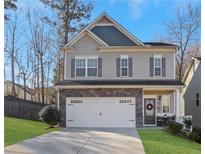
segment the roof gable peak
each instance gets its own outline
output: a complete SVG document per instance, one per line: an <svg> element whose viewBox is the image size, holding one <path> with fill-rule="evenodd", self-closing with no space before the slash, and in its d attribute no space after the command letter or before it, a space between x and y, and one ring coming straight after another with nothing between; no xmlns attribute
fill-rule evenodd
<svg viewBox="0 0 205 154"><path fill-rule="evenodd" d="M137 45L142 46L144 46L144 43L141 41L139 39L129 32L122 26L110 16L105 12L103 12L90 24L89 24L87 28L91 30L93 27L97 26L97 23L103 18L105 18L110 21L110 24L111 22L113 26L114 26L125 35Z"/></svg>
<svg viewBox="0 0 205 154"><path fill-rule="evenodd" d="M104 17L113 23L113 27L114 26L120 31L124 34L135 43L137 44L135 45L144 46L143 42L141 41L129 32L123 27L118 23L111 17L105 12L103 12L94 20L86 27L79 33L70 40L65 46L66 47L70 46L74 40L79 40L76 38L81 37L82 33L82 32L89 31L90 35L91 34L96 36L95 37L97 36L91 32L90 31L92 28L92 27L96 25L98 21L102 19ZM105 45L107 46L107 44L101 40L101 39L97 37L98 41L99 41Z"/></svg>

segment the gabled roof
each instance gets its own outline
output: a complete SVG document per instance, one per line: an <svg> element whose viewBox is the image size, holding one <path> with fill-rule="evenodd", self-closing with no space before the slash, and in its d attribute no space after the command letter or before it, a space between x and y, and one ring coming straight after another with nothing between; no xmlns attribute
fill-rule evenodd
<svg viewBox="0 0 205 154"><path fill-rule="evenodd" d="M157 46L164 46L177 47L177 45L163 42L142 42L146 45Z"/></svg>
<svg viewBox="0 0 205 154"><path fill-rule="evenodd" d="M89 29L93 28L95 26L95 22L96 23L104 17L111 21L115 27L119 30L134 42L138 45L144 46L142 45L144 45L142 41L139 40L141 39L139 39L131 33L129 32L122 26L110 16L105 12L104 12L98 17L89 25L88 26Z"/></svg>
<svg viewBox="0 0 205 154"><path fill-rule="evenodd" d="M103 18L105 17L106 18L112 22L115 27L125 35L137 45L142 46L144 46L143 42L141 41L129 32L123 27L107 14L107 13L104 12L100 15L92 22L86 27L78 34L68 42L65 46L65 47L69 47L70 46L82 37L84 32L90 32L88 33L92 35L90 36L96 36L93 38L95 38L100 42L104 44L106 46L108 46L105 42L90 31L95 25L95 24Z"/></svg>
<svg viewBox="0 0 205 154"><path fill-rule="evenodd" d="M193 57L196 59L201 61L201 57Z"/></svg>
<svg viewBox="0 0 205 154"><path fill-rule="evenodd" d="M185 71L184 75L182 79L183 84L186 80L191 70L193 65L194 65L196 59L199 63L201 61L201 57L192 57L192 59L190 63Z"/></svg>

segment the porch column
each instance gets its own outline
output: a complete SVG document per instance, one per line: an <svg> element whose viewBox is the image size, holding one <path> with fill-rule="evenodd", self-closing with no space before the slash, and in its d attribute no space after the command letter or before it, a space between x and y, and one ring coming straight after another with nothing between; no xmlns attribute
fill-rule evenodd
<svg viewBox="0 0 205 154"><path fill-rule="evenodd" d="M59 88L57 88L57 109L59 109Z"/></svg>
<svg viewBox="0 0 205 154"><path fill-rule="evenodd" d="M180 93L179 89L176 89L175 94L175 106L176 116L176 120L175 118L176 122L180 122Z"/></svg>

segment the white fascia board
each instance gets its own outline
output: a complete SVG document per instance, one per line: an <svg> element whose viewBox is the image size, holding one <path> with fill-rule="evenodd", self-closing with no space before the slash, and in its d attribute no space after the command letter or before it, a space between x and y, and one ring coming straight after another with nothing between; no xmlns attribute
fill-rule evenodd
<svg viewBox="0 0 205 154"><path fill-rule="evenodd" d="M98 59L98 55L77 55L76 54L75 59Z"/></svg>
<svg viewBox="0 0 205 154"><path fill-rule="evenodd" d="M129 56L124 54L123 54L119 56L121 57L119 58L127 58L127 60Z"/></svg>
<svg viewBox="0 0 205 154"><path fill-rule="evenodd" d="M143 88L145 90L176 90L177 88L181 88L185 86L176 85L170 86L168 86L164 85L166 86L158 85L154 86L144 85L56 85L55 87L62 89L79 89L94 88L115 88L113 89L118 88Z"/></svg>
<svg viewBox="0 0 205 154"><path fill-rule="evenodd" d="M77 36L73 38L65 47L72 46L81 38L86 34L87 34L92 38L98 42L100 44L104 46L110 46L102 40L89 30L88 29L84 29L84 30L80 32L80 33L76 35Z"/></svg>
<svg viewBox="0 0 205 154"><path fill-rule="evenodd" d="M85 30L89 29L89 27L98 21L104 14L103 12L100 16L99 16L89 24L79 33L70 40L64 47L66 47L70 46L71 42L76 39L80 34L81 36L81 32L82 34Z"/></svg>
<svg viewBox="0 0 205 154"><path fill-rule="evenodd" d="M161 58L163 56L160 54L154 54L154 58Z"/></svg>
<svg viewBox="0 0 205 154"><path fill-rule="evenodd" d="M93 40L94 39L101 44L105 46L110 46L106 43L96 35L94 33L87 29L88 33L88 35L89 33L92 38L93 36Z"/></svg>

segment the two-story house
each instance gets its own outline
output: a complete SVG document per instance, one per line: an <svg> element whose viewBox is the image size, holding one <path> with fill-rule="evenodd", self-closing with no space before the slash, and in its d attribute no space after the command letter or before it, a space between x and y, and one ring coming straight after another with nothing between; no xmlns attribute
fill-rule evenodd
<svg viewBox="0 0 205 154"><path fill-rule="evenodd" d="M183 86L182 82L175 79L175 53L178 47L172 44L155 42L143 42L130 33L106 13L103 13L98 17L78 34L62 49L65 53L65 73L64 80L54 85L58 91L58 107L61 113L61 126L68 127L133 127L154 126L161 125L164 119L173 119L178 121L183 112L180 108L180 91Z"/></svg>
<svg viewBox="0 0 205 154"><path fill-rule="evenodd" d="M192 116L193 126L201 128L201 57L193 57L190 64L189 65L186 70L183 79L182 77L182 82L184 83L186 87L184 88L182 92L184 99L185 111L185 115L190 115Z"/></svg>

